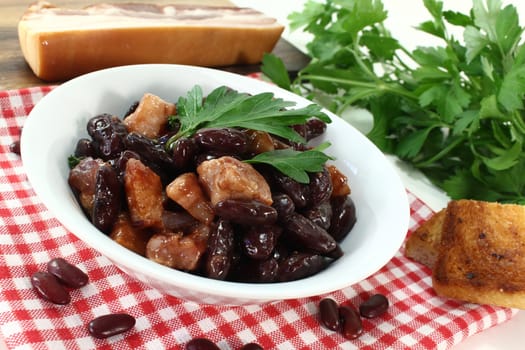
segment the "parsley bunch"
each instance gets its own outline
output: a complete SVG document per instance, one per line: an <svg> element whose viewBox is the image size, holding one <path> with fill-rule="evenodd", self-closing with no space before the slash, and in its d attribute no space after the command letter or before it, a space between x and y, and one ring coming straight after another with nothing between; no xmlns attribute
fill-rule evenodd
<svg viewBox="0 0 525 350"><path fill-rule="evenodd" d="M395 154L421 171L453 199L466 198L483 200L525 203L525 118L523 96L525 92L525 47L520 39L524 29L520 25L516 8L511 5L503 7L500 0L474 0L470 14L444 10L442 1L435 0L422 0L432 19L418 25L418 29L441 39L443 45L431 47L419 47L411 51L402 46L389 32L384 24L387 14L380 0L327 0L322 3L309 0L302 11L289 15L292 29L302 28L314 36L307 47L311 61L291 82L281 61L273 55L265 56L262 71L278 85L313 99L321 95L330 97L328 108L338 113L351 105L369 109L373 116L373 127L368 136L384 153ZM463 35L462 41L450 34L451 25L462 27Z"/></svg>

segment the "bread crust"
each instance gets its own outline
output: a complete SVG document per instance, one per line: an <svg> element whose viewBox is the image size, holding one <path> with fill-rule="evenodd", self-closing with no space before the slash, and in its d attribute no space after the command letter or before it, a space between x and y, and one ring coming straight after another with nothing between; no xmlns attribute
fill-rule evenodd
<svg viewBox="0 0 525 350"><path fill-rule="evenodd" d="M446 211L439 248L439 253L433 269L432 281L434 289L438 295L475 303L488 304L525 309L525 206L466 200L459 200L449 202Z"/></svg>
<svg viewBox="0 0 525 350"><path fill-rule="evenodd" d="M405 255L410 258L415 260L425 265L430 268L433 268L438 257L441 238L441 234L446 212L445 208L430 216L431 217L416 229L408 238L405 245Z"/></svg>
<svg viewBox="0 0 525 350"><path fill-rule="evenodd" d="M108 27L107 24L100 28L85 27L81 25L71 26L68 30L48 28L31 15L43 16L38 11L53 11L54 7L49 4L32 6L18 24L19 41L24 57L36 75L43 80L52 81L64 80L99 69L123 65L150 63L171 63L215 67L239 64L254 64L259 62L265 52L271 52L279 39L284 27L268 17L258 25L238 23L207 23L206 19L199 21L188 21L173 19L167 19L156 27L155 20L147 21L142 27L137 25ZM55 15L57 21L68 14L67 10L61 10L60 14ZM206 11L219 12L222 8L208 7ZM89 21L91 15L79 16L81 21Z"/></svg>

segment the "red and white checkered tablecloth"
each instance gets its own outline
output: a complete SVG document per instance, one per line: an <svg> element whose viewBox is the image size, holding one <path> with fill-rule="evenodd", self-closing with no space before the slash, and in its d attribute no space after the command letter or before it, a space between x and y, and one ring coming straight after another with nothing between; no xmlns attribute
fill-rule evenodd
<svg viewBox="0 0 525 350"><path fill-rule="evenodd" d="M370 294L381 293L387 296L391 305L388 312L381 317L364 321L364 335L350 342L339 334L321 327L317 318L317 305L320 297L284 301L263 305L233 307L201 305L164 295L123 273L104 257L91 249L64 228L39 201L26 179L19 156L9 151L9 145L17 139L26 117L32 108L53 87L37 87L20 90L0 92L0 333L9 349L183 349L186 342L195 337L208 337L222 349L239 349L244 343L257 342L266 349L447 349L469 336L510 319L516 312L511 309L466 304L437 297L432 289L429 269L409 260L399 251L386 266L365 281L328 295L339 302L352 301L356 305ZM49 259L61 256L89 273L90 284L72 292L72 301L69 305L57 306L39 298L31 286L29 276L35 271L44 269ZM95 317L110 312L127 312L137 319L136 326L129 332L103 340L93 338L88 334L87 323ZM431 215L431 210L409 192L411 212L410 231Z"/></svg>

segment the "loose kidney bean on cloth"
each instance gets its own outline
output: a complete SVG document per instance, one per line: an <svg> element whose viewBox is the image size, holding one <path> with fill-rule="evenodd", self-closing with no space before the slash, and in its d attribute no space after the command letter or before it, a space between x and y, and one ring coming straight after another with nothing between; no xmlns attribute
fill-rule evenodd
<svg viewBox="0 0 525 350"><path fill-rule="evenodd" d="M238 349L245 343L256 342L266 349L402 349L447 349L469 336L506 321L515 314L516 310L462 303L437 297L431 287L430 269L404 258L402 249L379 271L362 282L330 294L317 297L275 302L270 304L233 307L196 304L165 295L124 274L107 259L91 249L64 228L41 203L27 182L20 157L10 151L9 145L17 140L25 119L32 108L52 87L46 86L0 92L0 332L9 349L183 349L185 343L194 338L207 337L223 349ZM347 340L339 333L327 329L318 322L318 304L322 297L331 297L338 303L351 302L356 306L377 292L388 297L390 306L387 312L374 319L363 319L363 334L357 339ZM84 287L71 291L71 302L67 305L55 305L39 297L31 285L30 276L36 271L44 269L48 261L56 257L62 257L86 272L91 280ZM88 323L95 318L108 313L127 313L136 318L136 324L131 331L104 339L97 339L89 335ZM410 232L431 215L432 211L413 194L408 193L411 209Z"/></svg>

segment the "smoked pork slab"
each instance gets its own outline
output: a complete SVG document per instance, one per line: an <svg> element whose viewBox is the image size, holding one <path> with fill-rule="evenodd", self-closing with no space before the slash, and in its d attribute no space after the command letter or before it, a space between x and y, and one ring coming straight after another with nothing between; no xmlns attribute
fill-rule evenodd
<svg viewBox="0 0 525 350"><path fill-rule="evenodd" d="M149 63L171 63L215 67L239 64L254 64L259 62L265 52L271 52L285 28L274 19L250 8L180 5L161 5L140 3L96 4L80 9L59 8L43 0L30 6L19 22L18 29L20 45L26 61L37 76L45 81L60 81L93 71L114 66Z"/></svg>

